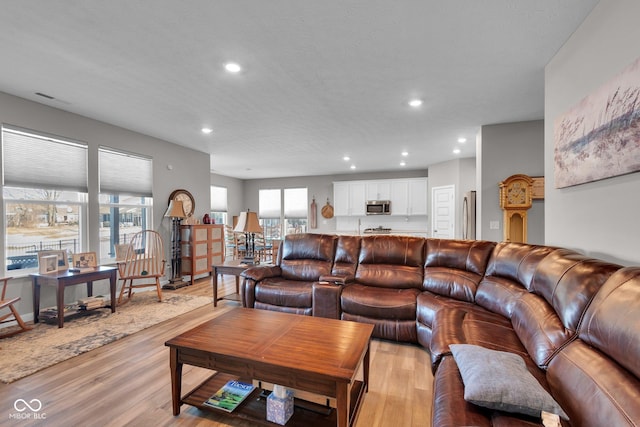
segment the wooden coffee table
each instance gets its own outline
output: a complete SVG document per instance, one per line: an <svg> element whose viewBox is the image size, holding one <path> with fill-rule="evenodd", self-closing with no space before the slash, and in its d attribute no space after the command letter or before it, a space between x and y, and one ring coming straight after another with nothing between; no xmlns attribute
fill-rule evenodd
<svg viewBox="0 0 640 427"><path fill-rule="evenodd" d="M257 380L280 385L332 398L336 401L336 409L325 407L323 412L305 409L297 405L287 426L336 425L342 427L354 425L359 408L368 389L370 354L369 349L373 325L262 310L242 308L235 308L230 311L166 342L170 349L170 363L172 386L173 415L179 415L181 405L185 403L204 410L217 411L204 405L204 401L210 397L229 379L238 378L247 381ZM257 388L234 412L227 414L265 425L274 425L266 420L266 400ZM218 371L197 388L182 397L181 382L183 363ZM362 367L362 380L355 379L360 367Z"/></svg>

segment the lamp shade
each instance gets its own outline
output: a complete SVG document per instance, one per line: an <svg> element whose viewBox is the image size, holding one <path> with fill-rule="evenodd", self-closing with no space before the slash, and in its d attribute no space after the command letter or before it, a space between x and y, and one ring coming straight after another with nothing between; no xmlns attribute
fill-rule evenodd
<svg viewBox="0 0 640 427"><path fill-rule="evenodd" d="M258 217L256 212L246 211L248 212L240 212L240 214L236 227L234 228L234 232L263 233L262 227L260 226Z"/></svg>
<svg viewBox="0 0 640 427"><path fill-rule="evenodd" d="M186 215L184 211L183 202L179 200L171 200L167 209L164 215L165 217L176 218L186 218Z"/></svg>

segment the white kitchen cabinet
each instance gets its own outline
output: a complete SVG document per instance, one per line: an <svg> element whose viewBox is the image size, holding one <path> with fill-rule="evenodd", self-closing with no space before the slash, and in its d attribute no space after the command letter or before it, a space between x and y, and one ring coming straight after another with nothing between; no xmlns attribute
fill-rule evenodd
<svg viewBox="0 0 640 427"><path fill-rule="evenodd" d="M408 196L409 195L408 190L409 186L407 180L393 180L391 183L391 194L390 198L391 204L391 216L407 216L409 211Z"/></svg>
<svg viewBox="0 0 640 427"><path fill-rule="evenodd" d="M365 215L366 211L366 205L365 182L352 182L349 187L350 197L350 216L361 216Z"/></svg>
<svg viewBox="0 0 640 427"><path fill-rule="evenodd" d="M334 182L334 216L365 216L366 190L366 184L362 181L345 181L341 182Z"/></svg>
<svg viewBox="0 0 640 427"><path fill-rule="evenodd" d="M334 182L333 184L334 198L333 196L334 204L334 216L348 216L350 207L349 194L349 182Z"/></svg>
<svg viewBox="0 0 640 427"><path fill-rule="evenodd" d="M381 181L366 181L366 200L390 200L391 196L391 184L389 180L385 180Z"/></svg>
<svg viewBox="0 0 640 427"><path fill-rule="evenodd" d="M427 215L427 178L410 178L406 179L398 179L363 181L346 181L334 182L334 216L366 216L366 200L391 200L391 216L416 216Z"/></svg>
<svg viewBox="0 0 640 427"><path fill-rule="evenodd" d="M408 179L408 215L428 215L427 204L427 195L428 187L426 178Z"/></svg>

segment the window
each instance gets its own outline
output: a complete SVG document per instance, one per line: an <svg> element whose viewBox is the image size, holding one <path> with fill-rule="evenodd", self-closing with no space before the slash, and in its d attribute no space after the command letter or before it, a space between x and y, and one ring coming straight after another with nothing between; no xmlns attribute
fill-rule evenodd
<svg viewBox="0 0 640 427"><path fill-rule="evenodd" d="M227 204L227 188L225 187L211 186L210 195L211 202L210 213L212 220L217 224L226 224L228 207Z"/></svg>
<svg viewBox="0 0 640 427"><path fill-rule="evenodd" d="M114 259L116 254L115 245L128 243L131 237L140 230L152 228L152 160L138 155L117 151L103 147L99 147L99 204L99 222L100 256L101 262L108 262Z"/></svg>
<svg viewBox="0 0 640 427"><path fill-rule="evenodd" d="M281 189L263 189L259 191L259 215L260 223L264 231L265 239L269 240L274 239L281 239L282 234L281 229Z"/></svg>
<svg viewBox="0 0 640 427"><path fill-rule="evenodd" d="M70 253L83 251L86 246L86 232L85 221L87 201L87 144L16 127L2 126L3 208L5 223L4 235L5 243L4 247L5 269L33 271L37 268L37 251L47 249L63 249Z"/></svg>
<svg viewBox="0 0 640 427"><path fill-rule="evenodd" d="M285 235L289 234L304 233L307 231L307 188L293 188L289 189L284 189L284 217Z"/></svg>
<svg viewBox="0 0 640 427"><path fill-rule="evenodd" d="M302 233L307 231L307 188L288 188L283 190L277 189L259 190L259 217L267 239L281 239L282 235L297 233ZM284 234L281 228L284 224Z"/></svg>

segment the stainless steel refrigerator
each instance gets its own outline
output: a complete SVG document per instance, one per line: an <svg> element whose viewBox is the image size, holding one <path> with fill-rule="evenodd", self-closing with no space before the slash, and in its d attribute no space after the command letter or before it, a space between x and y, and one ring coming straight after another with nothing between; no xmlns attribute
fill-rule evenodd
<svg viewBox="0 0 640 427"><path fill-rule="evenodd" d="M463 211L462 214L462 218L463 222L462 227L462 235L463 239L476 240L476 191L469 191L464 193L464 196L462 206Z"/></svg>

